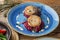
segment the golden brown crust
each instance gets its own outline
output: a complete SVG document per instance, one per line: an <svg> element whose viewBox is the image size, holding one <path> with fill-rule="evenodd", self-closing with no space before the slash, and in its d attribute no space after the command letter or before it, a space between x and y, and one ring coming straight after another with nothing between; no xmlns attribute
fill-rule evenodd
<svg viewBox="0 0 60 40"><path fill-rule="evenodd" d="M28 19L28 23L31 27L35 27L40 25L41 23L41 18L39 16L35 15L31 15Z"/></svg>
<svg viewBox="0 0 60 40"><path fill-rule="evenodd" d="M27 6L24 11L25 14L28 15L37 14L38 10L38 8L33 6Z"/></svg>

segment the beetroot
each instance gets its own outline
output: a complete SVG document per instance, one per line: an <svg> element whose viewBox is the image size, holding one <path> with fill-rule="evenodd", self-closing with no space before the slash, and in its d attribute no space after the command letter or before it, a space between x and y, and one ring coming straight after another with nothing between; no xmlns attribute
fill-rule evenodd
<svg viewBox="0 0 60 40"><path fill-rule="evenodd" d="M28 18L29 16L30 15L26 15L24 12L24 16Z"/></svg>
<svg viewBox="0 0 60 40"><path fill-rule="evenodd" d="M23 23L25 24L24 25L27 30L32 31L32 30L31 26L29 26L27 21Z"/></svg>
<svg viewBox="0 0 60 40"><path fill-rule="evenodd" d="M39 32L41 28L39 27L41 26L38 26L35 28L35 32Z"/></svg>
<svg viewBox="0 0 60 40"><path fill-rule="evenodd" d="M44 26L44 22L42 21L40 26L38 26L35 28L35 32L39 32Z"/></svg>
<svg viewBox="0 0 60 40"><path fill-rule="evenodd" d="M45 24L44 23L42 20L40 27L43 28Z"/></svg>
<svg viewBox="0 0 60 40"><path fill-rule="evenodd" d="M24 12L24 15L27 19L29 16L28 14L27 16ZM40 14L36 14L34 15L40 16L42 14L38 13Z"/></svg>
<svg viewBox="0 0 60 40"><path fill-rule="evenodd" d="M34 28L33 28L30 26L29 26L27 21L23 23L26 29L30 31L34 30L35 32L39 32L44 26L44 22L42 21L40 26L38 26Z"/></svg>

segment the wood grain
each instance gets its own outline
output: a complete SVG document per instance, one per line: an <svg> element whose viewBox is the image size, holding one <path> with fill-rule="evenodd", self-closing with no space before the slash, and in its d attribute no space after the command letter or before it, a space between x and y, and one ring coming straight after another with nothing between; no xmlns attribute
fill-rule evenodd
<svg viewBox="0 0 60 40"><path fill-rule="evenodd" d="M60 0L22 0L23 3L24 2L29 2L30 1L43 3L52 7L58 14L60 16ZM51 37L60 38L60 23L59 21L59 26L51 33L47 35L41 37ZM30 37L19 34L20 38L20 40L34 40L38 38L41 38L39 37ZM2 21L8 24L6 21L8 20L4 20L6 19L2 17L3 15L1 12L0 17L0 21ZM19 3L22 1L19 0L17 1L15 0L15 3ZM18 37L14 36L14 40L19 40L17 39L15 39L16 38ZM12 40L13 40L13 37L12 35ZM15 31L14 30L14 32L15 32ZM60 18L60 17L59 17L59 18Z"/></svg>

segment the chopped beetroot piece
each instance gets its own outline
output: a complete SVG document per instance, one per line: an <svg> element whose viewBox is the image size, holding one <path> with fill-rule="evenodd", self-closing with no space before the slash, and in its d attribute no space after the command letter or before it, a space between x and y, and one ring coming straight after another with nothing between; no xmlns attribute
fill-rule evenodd
<svg viewBox="0 0 60 40"><path fill-rule="evenodd" d="M44 23L42 20L40 27L43 28L45 24Z"/></svg>
<svg viewBox="0 0 60 40"><path fill-rule="evenodd" d="M35 32L39 32L44 26L44 22L42 21L41 25L34 28L33 28L30 26L29 26L27 21L23 23L26 29L30 31L34 30Z"/></svg>
<svg viewBox="0 0 60 40"><path fill-rule="evenodd" d="M30 15L26 15L24 12L24 16L28 18L29 16Z"/></svg>
<svg viewBox="0 0 60 40"><path fill-rule="evenodd" d="M35 28L35 32L39 32L41 28L39 27L41 26L38 26Z"/></svg>
<svg viewBox="0 0 60 40"><path fill-rule="evenodd" d="M24 25L27 30L32 31L32 30L31 26L29 26L27 21L23 23L25 24Z"/></svg>
<svg viewBox="0 0 60 40"><path fill-rule="evenodd" d="M35 28L35 32L39 32L44 26L44 22L42 21L40 26L38 26Z"/></svg>
<svg viewBox="0 0 60 40"><path fill-rule="evenodd" d="M41 16L41 12L38 12L39 13L35 15L40 16Z"/></svg>

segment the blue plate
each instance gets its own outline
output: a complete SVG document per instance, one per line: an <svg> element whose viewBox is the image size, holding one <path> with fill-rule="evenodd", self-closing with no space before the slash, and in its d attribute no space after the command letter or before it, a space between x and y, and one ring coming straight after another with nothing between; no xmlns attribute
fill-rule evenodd
<svg viewBox="0 0 60 40"><path fill-rule="evenodd" d="M51 32L55 29L56 29L57 25L58 27L59 22L59 18L56 12L50 7L44 4L33 2L28 2L26 3L20 4L12 8L9 12L8 17L8 21L12 28L19 33L24 34L22 35L32 36L36 36L34 37L38 36L42 36L47 34ZM41 8L41 16L40 16L43 21L45 24L44 28L42 29L40 29L42 30L37 33L35 32L31 32L26 29L22 23L23 22L27 20L27 19L23 14L23 10L24 12L25 7L30 6L30 5L38 7L40 10ZM19 23L20 21L20 25L15 24L18 23Z"/></svg>

